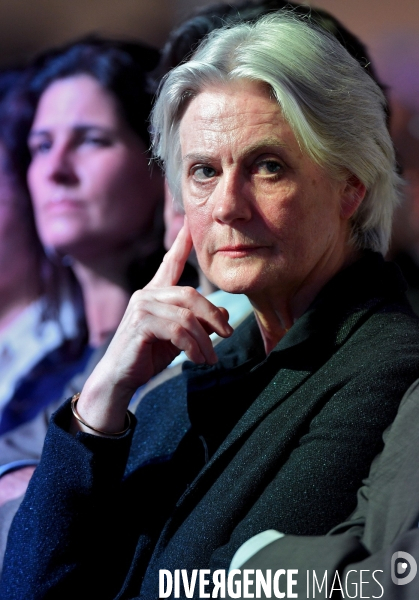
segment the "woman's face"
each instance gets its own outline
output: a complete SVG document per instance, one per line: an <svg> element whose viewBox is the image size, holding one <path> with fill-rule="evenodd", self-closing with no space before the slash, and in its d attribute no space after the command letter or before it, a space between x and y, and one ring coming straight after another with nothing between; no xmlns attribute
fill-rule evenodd
<svg viewBox="0 0 419 600"><path fill-rule="evenodd" d="M140 240L142 235L150 232L157 200L162 190L162 183L157 173L151 179L145 145L129 127L119 112L116 99L91 76L82 74L55 81L44 92L39 102L29 137L32 159L28 172L28 183L33 201L37 226L42 243L62 253L79 257L104 254Z"/></svg>
<svg viewBox="0 0 419 600"><path fill-rule="evenodd" d="M257 83L243 81L227 86L215 86L203 91L191 101L180 123L180 136L182 156L182 194L194 245L200 265L206 276L220 288L233 293L246 293L253 299L272 297L292 298L300 291L324 282L345 263L351 250L348 242L350 235L349 220L362 198L363 189L347 182L335 182L303 152L292 130L283 117L280 108Z"/></svg>

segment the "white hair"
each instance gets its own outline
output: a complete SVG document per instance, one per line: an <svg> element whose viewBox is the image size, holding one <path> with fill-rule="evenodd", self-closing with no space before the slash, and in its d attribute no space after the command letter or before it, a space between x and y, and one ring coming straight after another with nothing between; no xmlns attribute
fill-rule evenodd
<svg viewBox="0 0 419 600"><path fill-rule="evenodd" d="M352 173L365 185L367 191L364 199L352 218L352 240L356 248L368 248L385 254L389 244L393 211L398 201L401 188L401 180L397 173L395 155L386 122L386 100L380 88L358 63L335 38L309 21L285 11L261 18L254 24L244 23L214 31L204 41L189 61L172 70L163 81L152 113L153 151L164 167L170 188L176 200L181 201L181 152L179 136L180 121L190 100L208 87L243 79L267 84L301 147L317 164L326 169L332 178L344 181Z"/></svg>

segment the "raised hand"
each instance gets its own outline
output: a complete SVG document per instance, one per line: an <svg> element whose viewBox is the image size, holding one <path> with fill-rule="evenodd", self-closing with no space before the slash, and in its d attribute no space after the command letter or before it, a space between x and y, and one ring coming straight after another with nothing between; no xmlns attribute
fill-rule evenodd
<svg viewBox="0 0 419 600"><path fill-rule="evenodd" d="M134 293L123 318L106 353L86 383L78 403L79 414L95 428L112 433L123 428L126 409L134 391L167 366L180 351L184 350L189 359L197 363L215 363L217 359L209 335L214 332L223 337L228 337L233 331L229 324L227 311L212 304L193 288L176 286L192 247L192 242L186 218L185 224L154 277L145 288ZM85 429L76 422L77 429Z"/></svg>

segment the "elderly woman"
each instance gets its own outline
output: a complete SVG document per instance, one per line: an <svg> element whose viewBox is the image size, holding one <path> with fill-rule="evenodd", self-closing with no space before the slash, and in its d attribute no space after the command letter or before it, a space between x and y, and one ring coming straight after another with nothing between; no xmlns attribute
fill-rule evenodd
<svg viewBox="0 0 419 600"><path fill-rule="evenodd" d="M419 325L404 297L404 284L394 266L384 262L398 186L392 146L385 124L385 101L377 85L332 37L308 23L285 14L215 32L188 62L172 71L164 82L153 113L154 148L163 163L173 195L183 202L187 222L152 281L134 295L107 352L79 393L56 413L47 436L43 456L10 532L1 591L6 598L156 598L169 592L159 587L159 570L174 579L174 597L204 597L222 578L237 548L254 534L272 527L284 533L311 535L325 533L354 509L356 491L381 445L381 433L393 419L403 392L419 374ZM226 314L193 289L176 286L193 242L203 273L221 289L249 296L255 312L233 334ZM182 349L190 359L182 374L154 390L141 401L134 417L126 409L135 389L169 364ZM192 569L210 569L209 584L193 584ZM214 351L209 336L213 331L226 338Z"/></svg>

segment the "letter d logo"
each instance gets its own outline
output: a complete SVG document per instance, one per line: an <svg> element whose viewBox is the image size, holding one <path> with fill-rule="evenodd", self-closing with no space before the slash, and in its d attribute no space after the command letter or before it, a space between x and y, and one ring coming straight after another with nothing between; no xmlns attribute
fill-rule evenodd
<svg viewBox="0 0 419 600"><path fill-rule="evenodd" d="M411 582L415 577L417 573L417 563L413 556L408 553L401 551L393 553L391 560L391 577L394 584L399 585L405 585ZM410 567L410 572L408 571L408 567Z"/></svg>

